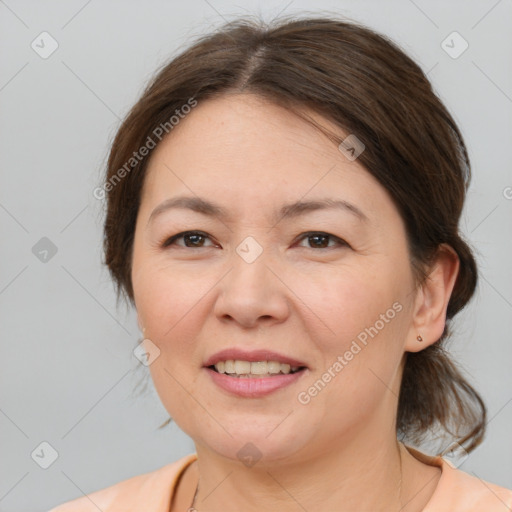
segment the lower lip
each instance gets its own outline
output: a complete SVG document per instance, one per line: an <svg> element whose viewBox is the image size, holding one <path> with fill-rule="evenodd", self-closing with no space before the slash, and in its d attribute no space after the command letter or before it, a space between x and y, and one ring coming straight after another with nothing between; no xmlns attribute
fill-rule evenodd
<svg viewBox="0 0 512 512"><path fill-rule="evenodd" d="M306 373L306 369L294 373L286 374L282 374L271 377L254 378L234 377L219 373L209 368L205 368L211 377L215 384L226 391L241 397L254 398L262 397L292 384L296 382Z"/></svg>

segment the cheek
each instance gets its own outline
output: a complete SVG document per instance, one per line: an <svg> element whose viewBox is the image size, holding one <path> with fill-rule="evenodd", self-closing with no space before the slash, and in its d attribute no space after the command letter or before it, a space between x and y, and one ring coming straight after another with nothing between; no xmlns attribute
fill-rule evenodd
<svg viewBox="0 0 512 512"><path fill-rule="evenodd" d="M305 324L309 339L315 344L319 356L314 374L306 385L318 388L311 391L318 407L322 402L324 411L330 411L329 416L340 422L350 421L344 417L346 410L359 411L353 418L369 414L392 388L396 373L403 351L403 339L408 323L407 305L404 300L404 293L408 288L407 276L381 261L375 268L339 269L322 277L312 276L307 280L302 279L296 295L304 298L304 302L315 315L304 312L312 320ZM327 383L324 388L322 383L317 384L319 380Z"/></svg>
<svg viewBox="0 0 512 512"><path fill-rule="evenodd" d="M209 292L213 285L207 277L192 271L177 271L169 266L161 265L153 260L150 264L140 266L134 274L134 279L133 283L136 307L142 323L146 328L145 335L149 338L163 350L168 350L172 344L174 350L180 351L190 346L189 342L180 344L179 340L190 339L199 328L199 323L193 320L200 310L201 302Z"/></svg>
<svg viewBox="0 0 512 512"><path fill-rule="evenodd" d="M161 400L171 417L180 422L180 427L188 431L189 416L200 415L200 410L193 410L194 406L191 402L190 395L199 395L194 379L191 379L190 366L201 366L200 357L197 353L197 344L193 341L200 338L203 322L198 317L205 314L203 305L205 296L212 287L214 283L195 272L179 272L167 265L161 265L154 260L149 264L138 266L133 283L137 311L145 328L145 336L159 348L160 354L149 367L154 386ZM189 410L188 414L182 413Z"/></svg>
<svg viewBox="0 0 512 512"><path fill-rule="evenodd" d="M135 305L141 326L145 328L144 334L159 350L158 356L148 367L155 389L162 403L172 418L179 416L179 412L190 407L190 398L184 391L183 385L186 381L186 374L183 369L185 360L190 363L192 346L189 336L183 336L183 329L193 329L195 324L189 320L195 312L194 306L197 302L200 291L197 287L197 282L192 283L181 273L176 271L158 255L151 254L149 249L144 248L140 232L135 239L131 277L133 288Z"/></svg>
<svg viewBox="0 0 512 512"><path fill-rule="evenodd" d="M389 304L384 303L386 307L366 302L367 307L355 306L349 299L346 303L338 302L340 309L332 315L332 320L339 319L334 328L336 335L328 335L311 339L316 341L318 353L322 355L314 372L301 389L302 395L298 398L301 404L308 402L305 410L310 414L317 417L325 436L339 436L340 431L347 431L372 417L376 410L384 403L393 408L398 394L395 383L396 371L401 357L400 342L401 328L399 324L402 311L398 312ZM379 316L381 312L386 316L387 324ZM343 303L345 308L341 310Z"/></svg>
<svg viewBox="0 0 512 512"><path fill-rule="evenodd" d="M333 268L328 272L324 272L295 280L294 291L304 304L305 318L311 318L310 327L310 334L313 341L321 332L326 346L321 347L329 352L342 350L361 334L360 339L364 340L365 333L376 325L381 338L386 330L390 335L400 324L394 320L400 316L397 310L404 308L402 304L406 283L398 273L394 274L390 268L380 265L376 268Z"/></svg>

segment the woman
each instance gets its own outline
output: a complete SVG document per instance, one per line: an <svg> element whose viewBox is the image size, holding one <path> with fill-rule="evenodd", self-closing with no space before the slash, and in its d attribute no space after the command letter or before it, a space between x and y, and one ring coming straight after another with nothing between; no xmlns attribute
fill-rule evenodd
<svg viewBox="0 0 512 512"><path fill-rule="evenodd" d="M468 475L440 456L431 457L415 448L433 432L442 441L437 454L454 449L466 456L483 440L486 416L483 402L442 349L451 319L471 300L478 274L471 251L460 235L458 225L470 176L467 152L459 130L418 66L390 41L366 28L332 18L283 20L268 27L240 19L201 39L162 69L122 124L112 147L104 188L108 201L104 244L106 263L118 288L136 308L144 340L140 347L158 393L171 418L194 440L196 452L153 472L140 475L57 507L53 511L259 511L500 511L512 507L512 491Z"/></svg>

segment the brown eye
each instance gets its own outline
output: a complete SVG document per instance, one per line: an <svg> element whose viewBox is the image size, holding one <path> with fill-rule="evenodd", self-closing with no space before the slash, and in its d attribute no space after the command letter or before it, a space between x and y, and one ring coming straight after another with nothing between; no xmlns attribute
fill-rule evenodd
<svg viewBox="0 0 512 512"><path fill-rule="evenodd" d="M309 248L316 249L323 249L336 247L336 245L329 245L330 242L334 242L340 246L349 246L346 242L338 237L327 233L319 232L313 232L304 234L301 240L308 240L309 244Z"/></svg>
<svg viewBox="0 0 512 512"><path fill-rule="evenodd" d="M163 247L168 247L172 245L189 248L198 248L209 247L204 245L206 240L210 240L209 236L202 232L196 231L188 231L179 233L171 237L164 242ZM175 242L179 240L184 240L182 245Z"/></svg>

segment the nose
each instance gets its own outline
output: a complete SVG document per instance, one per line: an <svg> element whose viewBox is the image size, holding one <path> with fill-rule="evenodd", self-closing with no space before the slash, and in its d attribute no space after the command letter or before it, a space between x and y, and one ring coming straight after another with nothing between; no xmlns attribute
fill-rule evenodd
<svg viewBox="0 0 512 512"><path fill-rule="evenodd" d="M219 290L214 310L215 315L223 322L234 322L245 328L253 328L262 325L269 325L283 322L289 316L289 290L284 283L285 281L273 267L277 267L266 257L265 250L255 261L249 262L245 260L237 253L233 253L231 270L227 274L218 284Z"/></svg>

